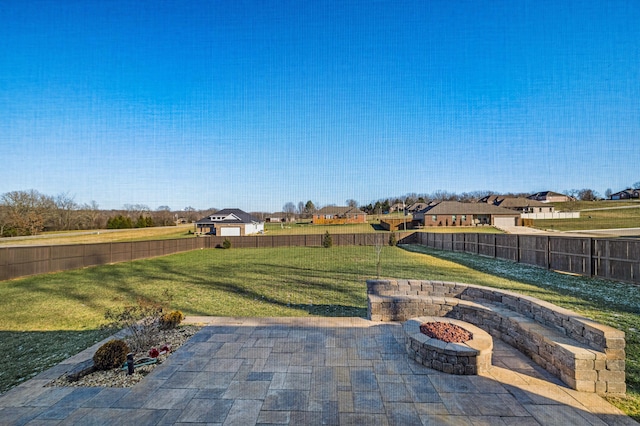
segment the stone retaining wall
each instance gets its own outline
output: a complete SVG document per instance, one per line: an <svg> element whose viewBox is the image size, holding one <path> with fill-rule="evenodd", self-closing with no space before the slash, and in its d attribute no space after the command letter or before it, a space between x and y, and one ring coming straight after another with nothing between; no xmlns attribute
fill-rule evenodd
<svg viewBox="0 0 640 426"><path fill-rule="evenodd" d="M420 316L435 316L459 319L475 325L518 349L571 387L581 391L603 393L625 393L625 333L583 317L573 312L535 298L497 289L468 284L433 281L389 280L371 280L367 282L368 300L368 317L373 321L403 321Z"/></svg>

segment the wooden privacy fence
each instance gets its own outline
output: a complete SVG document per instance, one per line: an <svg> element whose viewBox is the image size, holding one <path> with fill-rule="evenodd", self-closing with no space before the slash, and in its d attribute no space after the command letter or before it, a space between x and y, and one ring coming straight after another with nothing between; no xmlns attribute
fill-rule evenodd
<svg viewBox="0 0 640 426"><path fill-rule="evenodd" d="M232 248L261 248L303 246L322 246L323 235L284 235L282 236L209 237L147 241L110 243L13 247L0 247L0 280L4 280L33 275L128 261L161 256L200 249L221 247L225 239L230 240ZM388 244L390 233L378 234L331 234L333 246ZM396 242L411 243L415 242L414 232L395 232Z"/></svg>
<svg viewBox="0 0 640 426"><path fill-rule="evenodd" d="M470 253L543 267L548 269L588 276L624 281L640 284L640 241L629 239L609 239L539 235L480 234L476 233L455 233L451 234L431 233L416 233L413 238L420 244L431 248Z"/></svg>
<svg viewBox="0 0 640 426"><path fill-rule="evenodd" d="M517 262L565 272L630 282L640 284L640 241L629 239L608 239L556 236L462 233L449 234L413 232L393 232L397 242L408 244L414 243L437 249L465 252ZM160 256L200 249L221 247L225 239L230 240L232 248L269 248L299 246L310 247L321 247L324 235L283 235L276 236L219 237L215 236L183 239L129 242L68 245L10 247L0 247L0 281L19 277ZM331 234L333 246L342 246L387 244L391 233L379 233L347 234Z"/></svg>

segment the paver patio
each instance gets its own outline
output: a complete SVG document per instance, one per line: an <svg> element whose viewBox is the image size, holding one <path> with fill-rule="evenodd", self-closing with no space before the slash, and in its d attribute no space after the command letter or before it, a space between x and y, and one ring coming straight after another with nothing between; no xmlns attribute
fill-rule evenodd
<svg viewBox="0 0 640 426"><path fill-rule="evenodd" d="M190 424L251 425L255 424L328 425L455 425L569 425L638 425L598 395L571 390L516 350L498 340L494 340L493 366L488 373L476 376L453 376L426 368L407 358L401 323L376 323L360 318L242 318L192 317L188 321L208 324L167 360L133 388L82 388L42 387L78 362L91 357L96 347L90 348L0 396L0 425L78 424L83 425L155 425Z"/></svg>

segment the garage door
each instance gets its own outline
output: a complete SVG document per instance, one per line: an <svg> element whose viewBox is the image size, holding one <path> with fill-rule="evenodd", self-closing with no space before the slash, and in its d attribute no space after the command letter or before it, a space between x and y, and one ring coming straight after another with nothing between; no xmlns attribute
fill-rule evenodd
<svg viewBox="0 0 640 426"><path fill-rule="evenodd" d="M239 236L241 235L240 231L240 227L222 227L220 230L220 235L223 236Z"/></svg>
<svg viewBox="0 0 640 426"><path fill-rule="evenodd" d="M495 217L494 220L494 226L500 227L501 226L515 226L515 222L516 218L512 217Z"/></svg>

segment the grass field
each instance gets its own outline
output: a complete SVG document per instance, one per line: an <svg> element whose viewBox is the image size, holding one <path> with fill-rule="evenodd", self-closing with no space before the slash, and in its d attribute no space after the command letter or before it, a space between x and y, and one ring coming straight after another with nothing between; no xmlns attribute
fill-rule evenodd
<svg viewBox="0 0 640 426"><path fill-rule="evenodd" d="M301 234L314 235L323 234L328 231L331 234L368 233L385 232L377 221L372 221L366 224L328 225L314 225L307 221L302 222L285 224L269 223L265 224L265 231L267 235L303 235ZM430 227L418 230L412 229L408 230L412 232L455 233L471 232L476 233L502 233L504 232L490 226L485 226L481 227Z"/></svg>
<svg viewBox="0 0 640 426"><path fill-rule="evenodd" d="M0 239L0 247L10 245L44 245L67 244L87 244L92 243L115 242L138 241L183 238L194 238L193 234L188 233L195 228L192 224L176 226L118 230L71 231L61 232L44 233L35 237L22 237L6 238Z"/></svg>
<svg viewBox="0 0 640 426"><path fill-rule="evenodd" d="M46 233L33 237L17 237L0 239L0 246L31 245L85 244L98 243L155 240L183 238L195 238L194 234L189 232L194 230L193 224L186 224L173 227L158 227L135 229L115 230L73 231ZM307 221L286 224L266 223L265 228L266 235L314 235L323 234L327 231L331 234L366 233L384 232L378 222L374 220L366 224L330 225L314 225ZM427 232L467 232L490 233L502 233L502 231L492 227L465 228L461 227L434 227L423 229Z"/></svg>
<svg viewBox="0 0 640 426"><path fill-rule="evenodd" d="M631 228L640 227L640 201L615 201L606 200L602 201L579 201L560 203L552 203L557 211L580 211L581 217L577 219L547 220L534 220L534 227L540 229L559 231L573 231L597 229Z"/></svg>
<svg viewBox="0 0 640 426"><path fill-rule="evenodd" d="M173 297L171 308L181 310L188 315L251 316L366 316L366 279L376 275L375 247L358 247L202 250L157 258L0 282L0 336L4 349L0 359L0 393L105 337L99 327L106 309L134 302L139 297L161 300L166 289ZM632 285L558 274L529 266L464 254L436 251L414 245L407 249L383 247L381 275L386 277L445 280L474 283L513 290L549 301L625 331L627 335L627 381L629 398L615 402L630 414L640 415L640 288Z"/></svg>

